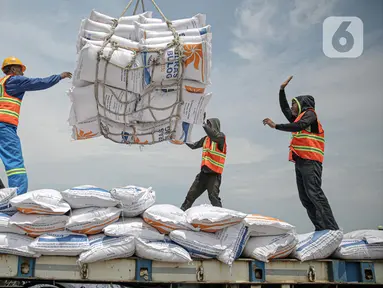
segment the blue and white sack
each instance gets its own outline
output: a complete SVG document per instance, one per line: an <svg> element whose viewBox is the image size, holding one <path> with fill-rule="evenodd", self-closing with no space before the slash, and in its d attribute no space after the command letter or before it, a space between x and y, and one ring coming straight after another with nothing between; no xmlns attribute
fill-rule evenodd
<svg viewBox="0 0 383 288"><path fill-rule="evenodd" d="M81 185L83 186L78 186L61 192L62 195L65 201L68 202L72 209L77 209L91 207L100 207L104 208L113 207L117 206L119 202L118 200L113 198L110 192L104 189L102 189L92 185Z"/></svg>
<svg viewBox="0 0 383 288"><path fill-rule="evenodd" d="M324 230L322 231L317 231L309 233L303 234L298 234L298 244L295 250L292 252L291 257L295 258L301 261L306 261L320 259L324 259L330 256L339 246L343 238L343 232L340 230Z"/></svg>
<svg viewBox="0 0 383 288"><path fill-rule="evenodd" d="M17 188L2 188L4 189L0 189L0 212L3 213L7 214L12 216L13 215L17 212L17 208L12 206L10 203L10 200L16 196L17 196Z"/></svg>
<svg viewBox="0 0 383 288"><path fill-rule="evenodd" d="M29 245L30 249L43 255L53 255L72 256L76 256L80 254L85 251L90 249L88 237L84 234L80 234L72 233L68 231L60 231L56 232L47 233L42 235L37 238Z"/></svg>
<svg viewBox="0 0 383 288"><path fill-rule="evenodd" d="M340 245L336 250L333 255L334 258L349 260L372 260L383 259L383 231L375 230L358 230L345 234L342 241Z"/></svg>
<svg viewBox="0 0 383 288"><path fill-rule="evenodd" d="M107 236L103 234L99 234L95 235L89 236L90 249L80 254L78 261L79 264L90 263L120 258L128 258L132 256L135 252L135 241L133 236L113 237Z"/></svg>

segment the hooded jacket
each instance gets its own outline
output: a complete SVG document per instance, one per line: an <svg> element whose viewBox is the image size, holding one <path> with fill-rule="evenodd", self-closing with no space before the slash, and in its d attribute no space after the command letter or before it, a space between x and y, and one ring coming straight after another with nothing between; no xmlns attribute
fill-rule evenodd
<svg viewBox="0 0 383 288"><path fill-rule="evenodd" d="M191 143L185 143L186 145L192 149L195 149L202 148L206 137L209 137L212 141L217 143L218 147L221 151L224 149L225 139L225 134L220 131L220 120L217 118L211 118L206 120L211 124L211 128L206 124L202 125L207 135L203 137L198 141L194 143L190 144ZM212 170L205 166L204 165L201 169L201 170L206 173L214 173Z"/></svg>
<svg viewBox="0 0 383 288"><path fill-rule="evenodd" d="M310 110L306 112L303 116L298 122L294 122L296 117L292 115L292 112L287 101L284 89L281 89L279 93L279 100L281 109L287 120L291 123L287 124L277 124L275 128L278 130L289 132L298 132L303 130L309 127L311 128L311 132L318 133L318 126L316 114ZM292 99L297 102L298 106L298 115L304 112L310 108L315 110L315 100L313 96L309 95L301 95Z"/></svg>

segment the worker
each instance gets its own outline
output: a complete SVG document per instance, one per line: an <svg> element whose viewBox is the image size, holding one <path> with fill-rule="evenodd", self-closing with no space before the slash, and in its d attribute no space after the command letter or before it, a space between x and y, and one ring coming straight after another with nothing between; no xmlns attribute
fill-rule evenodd
<svg viewBox="0 0 383 288"><path fill-rule="evenodd" d="M291 76L280 86L279 97L280 107L285 116L290 123L286 124L275 124L271 119L267 118L263 120L263 124L281 131L292 132L292 139L290 145L289 160L295 163L296 180L300 199L307 211L308 215L314 226L316 231L327 230L340 230L334 217L329 203L321 187L322 179L322 165L324 157L324 146L325 140L324 135L324 131L315 111L315 101L313 96L308 95L300 96L293 98L291 110L286 99L285 88L293 77Z"/></svg>
<svg viewBox="0 0 383 288"><path fill-rule="evenodd" d="M0 156L5 168L8 179L8 186L14 188L18 188L17 194L23 194L27 192L28 188L28 180L23 158L21 144L17 132L19 121L20 108L25 92L30 91L34 91L48 89L63 79L72 77L71 72L65 72L60 75L55 75L45 78L28 78L23 76L27 67L16 57L7 57L2 64L2 70L6 76L0 79ZM43 113L43 111L39 111L36 113Z"/></svg>
<svg viewBox="0 0 383 288"><path fill-rule="evenodd" d="M207 189L210 202L213 206L222 207L221 198L219 197L221 181L221 177L223 172L227 151L226 138L225 134L220 131L220 121L216 118L208 119L205 123L206 114L204 114L204 120L203 127L207 135L202 138L198 141L192 144L186 142L185 144L192 149L203 148L202 155L202 160L200 173L196 177L189 191L181 208L184 211L190 208L198 197L200 197L204 192Z"/></svg>

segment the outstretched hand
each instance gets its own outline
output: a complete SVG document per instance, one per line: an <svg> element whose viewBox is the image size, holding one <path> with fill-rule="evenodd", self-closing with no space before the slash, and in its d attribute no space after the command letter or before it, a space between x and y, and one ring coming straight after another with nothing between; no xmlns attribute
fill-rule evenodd
<svg viewBox="0 0 383 288"><path fill-rule="evenodd" d="M63 79L67 78L71 79L72 77L72 73L68 72L64 72L60 74L62 80Z"/></svg>
<svg viewBox="0 0 383 288"><path fill-rule="evenodd" d="M265 125L269 125L268 126L274 129L276 126L276 125L271 119L267 118L266 117L263 121L264 126Z"/></svg>
<svg viewBox="0 0 383 288"><path fill-rule="evenodd" d="M280 88L283 89L287 86L293 77L294 76L290 76L286 81L281 84Z"/></svg>

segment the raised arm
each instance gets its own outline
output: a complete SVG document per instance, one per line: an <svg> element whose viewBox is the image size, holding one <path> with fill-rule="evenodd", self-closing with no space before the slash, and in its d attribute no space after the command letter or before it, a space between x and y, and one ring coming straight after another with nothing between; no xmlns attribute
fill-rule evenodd
<svg viewBox="0 0 383 288"><path fill-rule="evenodd" d="M53 75L48 77L42 78L30 78L23 76L13 76L7 81L6 86L7 91L10 95L17 94L29 91L35 91L48 89L56 84L61 80L65 78L71 78L71 73L65 72L60 75Z"/></svg>
<svg viewBox="0 0 383 288"><path fill-rule="evenodd" d="M198 141L193 143L185 143L188 147L194 150L195 149L202 148L203 146L204 141L206 137L206 136L202 138Z"/></svg>
<svg viewBox="0 0 383 288"><path fill-rule="evenodd" d="M296 119L292 114L290 107L286 98L285 89L285 88L288 84L292 78L292 76L290 76L285 82L281 84L279 92L279 99L280 107L282 112L290 123L294 122L295 118Z"/></svg>

